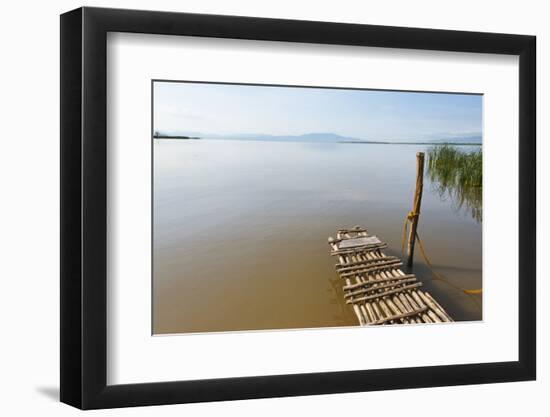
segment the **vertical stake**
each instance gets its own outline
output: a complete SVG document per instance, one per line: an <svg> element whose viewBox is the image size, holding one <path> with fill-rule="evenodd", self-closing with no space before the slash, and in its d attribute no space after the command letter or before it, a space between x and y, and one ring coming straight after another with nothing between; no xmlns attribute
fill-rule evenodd
<svg viewBox="0 0 550 417"><path fill-rule="evenodd" d="M420 212L423 188L424 160L424 153L419 151L416 155L416 185L413 203L411 225L408 239L407 252L408 257L407 260L407 266L412 266L413 262L414 249L417 229Z"/></svg>

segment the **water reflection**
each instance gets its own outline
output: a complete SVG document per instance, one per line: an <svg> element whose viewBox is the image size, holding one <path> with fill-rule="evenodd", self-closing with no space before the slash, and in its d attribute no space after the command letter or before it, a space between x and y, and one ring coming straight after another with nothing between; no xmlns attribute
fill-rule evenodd
<svg viewBox="0 0 550 417"><path fill-rule="evenodd" d="M427 174L432 184L432 191L438 193L441 199L445 201L449 200L457 211L463 210L469 213L473 219L480 223L482 222L482 149L471 150L445 145L443 146L435 146L427 150L428 162Z"/></svg>

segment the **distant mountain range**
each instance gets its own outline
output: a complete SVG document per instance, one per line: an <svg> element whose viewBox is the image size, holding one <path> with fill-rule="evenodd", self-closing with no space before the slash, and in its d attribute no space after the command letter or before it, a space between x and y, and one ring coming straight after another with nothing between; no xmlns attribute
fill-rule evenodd
<svg viewBox="0 0 550 417"><path fill-rule="evenodd" d="M387 144L468 144L482 144L482 139L481 135L442 135L442 137L435 139L424 139L415 141L411 140L365 140L357 138L344 136L333 133L311 133L299 135L279 135L257 134L227 134L223 135L217 134L207 134L199 132L179 132L169 133L159 132L159 138L178 138L182 139L189 138L200 138L216 140L234 140L257 141L289 142L328 143L340 143Z"/></svg>
<svg viewBox="0 0 550 417"><path fill-rule="evenodd" d="M434 143L458 143L462 144L467 143L472 143L481 144L482 142L482 136L480 135L467 135L463 136L450 136L445 138L432 140L431 142Z"/></svg>

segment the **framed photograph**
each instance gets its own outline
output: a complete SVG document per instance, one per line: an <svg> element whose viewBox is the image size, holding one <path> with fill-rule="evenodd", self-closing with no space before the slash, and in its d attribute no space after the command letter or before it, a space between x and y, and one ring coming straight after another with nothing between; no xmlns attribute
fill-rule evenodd
<svg viewBox="0 0 550 417"><path fill-rule="evenodd" d="M82 8L61 15L61 401L85 409L534 380L536 372L535 36L224 16L93 8Z"/></svg>

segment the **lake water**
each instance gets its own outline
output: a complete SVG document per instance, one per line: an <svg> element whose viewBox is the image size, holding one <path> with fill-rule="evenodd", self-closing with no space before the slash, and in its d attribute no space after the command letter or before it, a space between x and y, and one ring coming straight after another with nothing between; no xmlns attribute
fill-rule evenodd
<svg viewBox="0 0 550 417"><path fill-rule="evenodd" d="M343 302L342 286L334 268L335 259L329 255L328 238L341 228L362 225L388 243L387 255L400 255L403 218L411 208L415 181L416 152L426 150L424 145L369 145L337 143L291 143L215 140L163 140L154 140L154 169L153 330L155 334L169 333L325 327L357 325L351 308ZM482 225L450 199L442 199L432 184L425 177L419 232L431 261L438 272L456 286L475 289L482 287ZM481 296L468 296L445 282L434 281L417 248L413 270L424 284L424 289L433 295L455 320L480 320Z"/></svg>

